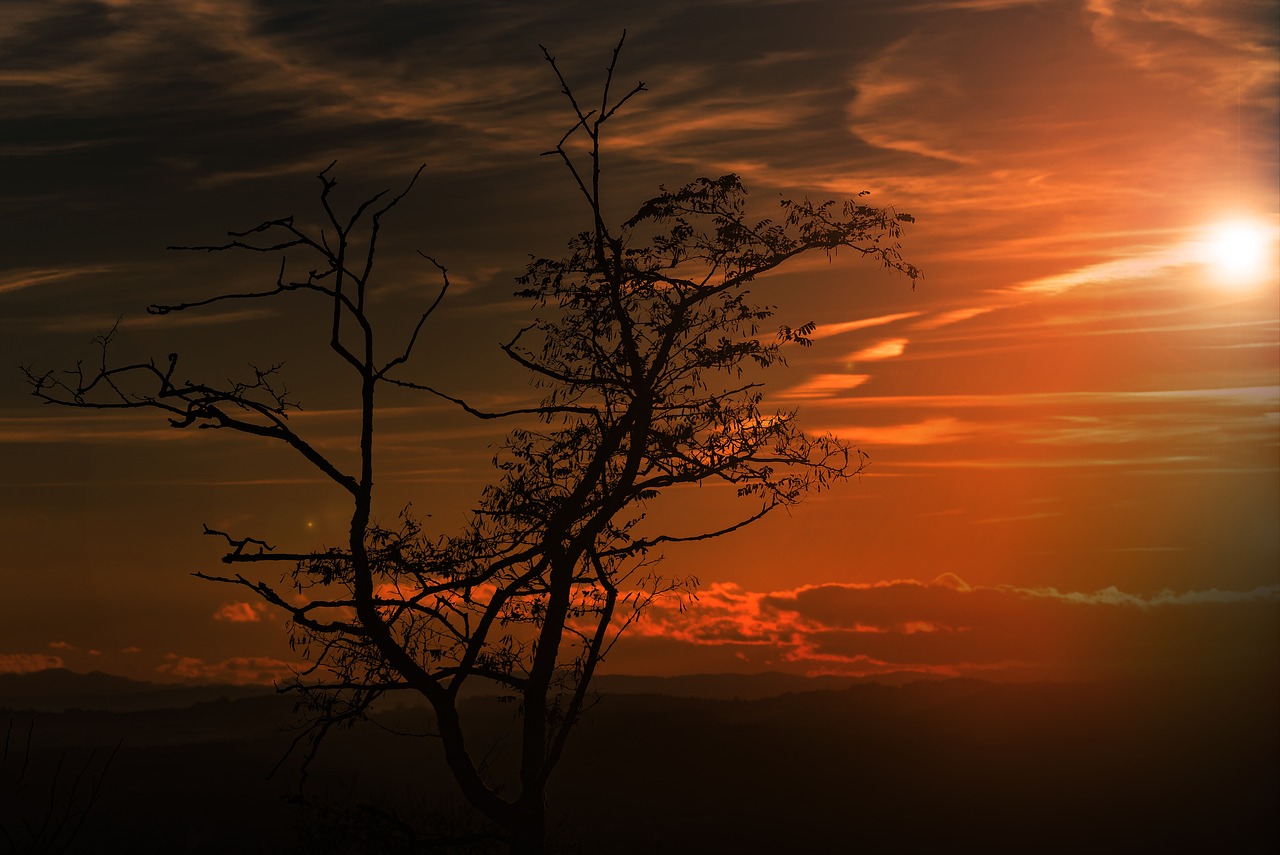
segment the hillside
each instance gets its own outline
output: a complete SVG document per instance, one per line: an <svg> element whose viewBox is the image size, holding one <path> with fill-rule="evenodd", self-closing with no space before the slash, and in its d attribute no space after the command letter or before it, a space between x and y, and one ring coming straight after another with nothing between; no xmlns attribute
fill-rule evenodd
<svg viewBox="0 0 1280 855"><path fill-rule="evenodd" d="M854 685L741 699L616 692L604 696L581 725L553 782L550 798L560 853L837 852L996 852L1271 851L1279 844L1280 768L1280 696L1273 682L1225 678L1181 684L999 684L968 680ZM0 725L10 721L10 754L0 772L5 827L46 809L51 789L83 802L89 789L71 792L67 773L54 785L50 769L86 770L86 782L101 772L110 747L122 740L74 851L93 852L112 845L136 851L231 852L394 852L410 831L472 830L466 811L452 798L434 740L399 738L371 725L334 734L311 768L300 802L297 755L272 779L265 777L290 744L291 699L269 695L201 702L182 709L0 712ZM468 706L479 751L511 716L511 706L479 697ZM380 714L387 729L420 730L430 724L422 709L404 706ZM32 773L20 798L13 798L14 759L30 727ZM509 760L501 744L490 755L495 771ZM485 849L449 847L426 851L479 852ZM750 690L752 680L726 682ZM707 694L724 681L710 678Z"/></svg>

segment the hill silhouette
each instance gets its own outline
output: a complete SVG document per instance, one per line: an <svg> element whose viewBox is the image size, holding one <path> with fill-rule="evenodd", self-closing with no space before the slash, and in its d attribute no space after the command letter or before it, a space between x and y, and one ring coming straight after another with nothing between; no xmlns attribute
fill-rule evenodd
<svg viewBox="0 0 1280 855"><path fill-rule="evenodd" d="M1280 844L1280 691L1273 680L1230 676L1182 681L1010 684L957 680L851 684L841 688L784 679L710 675L661 683L692 694L605 692L581 725L550 791L556 850L565 853L826 852L1110 852L1165 851L1271 852ZM273 779L265 777L291 741L292 700L259 690L255 696L208 698L182 708L76 710L66 697L98 697L103 704L174 698L146 685L61 673L0 682L0 689L43 687L50 710L20 710L0 695L0 723L32 731L31 767L49 769L63 756L70 768L91 749L124 740L75 851L292 852L396 852L415 834L473 828L445 778L435 740L396 737L390 731L420 731L431 724L424 710L411 704L389 705L377 714L378 724L335 733L312 766L299 800L299 757L292 758ZM512 718L511 706L489 696L469 700L477 747ZM11 802L0 810L7 822L36 805ZM497 771L510 759L500 743L489 755ZM226 687L163 687L215 694ZM485 849L446 848L428 851L471 852ZM753 697L722 697L728 689Z"/></svg>
<svg viewBox="0 0 1280 855"><path fill-rule="evenodd" d="M187 707L201 702L223 698L246 698L271 693L271 687L261 686L163 684L136 680L100 672L78 673L62 667L19 674L0 674L0 707L51 711L77 709L121 711Z"/></svg>

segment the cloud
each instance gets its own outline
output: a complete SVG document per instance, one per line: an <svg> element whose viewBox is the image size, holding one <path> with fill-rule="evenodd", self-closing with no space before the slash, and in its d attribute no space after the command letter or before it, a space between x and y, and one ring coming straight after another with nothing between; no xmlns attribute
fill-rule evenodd
<svg viewBox="0 0 1280 855"><path fill-rule="evenodd" d="M946 127L930 117L912 113L903 108L905 103L916 103L924 93L958 96L957 80L938 65L912 61L912 54L919 54L919 46L912 38L905 38L886 48L874 59L863 64L855 73L852 83L855 94L848 106L851 129L859 138L876 147L905 153L943 162L968 165L973 163L973 158L952 145L955 139Z"/></svg>
<svg viewBox="0 0 1280 855"><path fill-rule="evenodd" d="M842 322L820 324L809 337L816 340L866 328L893 323L897 321L918 317L923 312L913 311Z"/></svg>
<svg viewBox="0 0 1280 855"><path fill-rule="evenodd" d="M1010 522L1022 522L1063 517L1062 512L1054 511L1044 511L1006 516L992 517L975 520L975 524L994 524Z"/></svg>
<svg viewBox="0 0 1280 855"><path fill-rule="evenodd" d="M1029 6L1042 4L1047 0L925 0L906 7L907 11L914 12L945 12L949 11L980 12L1000 11L1020 6Z"/></svg>
<svg viewBox="0 0 1280 855"><path fill-rule="evenodd" d="M1280 584L1243 591L1211 590L1136 594L1109 587L1093 592L1060 591L1053 587L971 586L949 572L929 582L903 579L874 583L809 585L782 591L751 592L729 583L710 584L687 609L658 604L633 628L637 635L702 647L721 647L757 657L771 656L793 669L810 672L863 674L897 670L959 674L1005 671L1049 677L1112 676L1247 665L1276 659L1276 651L1263 642L1280 628Z"/></svg>
<svg viewBox="0 0 1280 855"><path fill-rule="evenodd" d="M60 316L55 320L48 321L42 324L42 329L51 332L82 332L101 333L110 329L118 323L121 331L134 331L141 328L159 327L168 328L240 324L272 317L277 314L272 308L177 313L165 315L137 315L124 319L114 316L80 313Z"/></svg>
<svg viewBox="0 0 1280 855"><path fill-rule="evenodd" d="M114 413L110 414L97 413L92 416L30 417L0 417L0 443L83 443L140 442L149 444L162 441L180 441L188 437L190 432L164 427L162 422L153 416Z"/></svg>
<svg viewBox="0 0 1280 855"><path fill-rule="evenodd" d="M89 265L77 267L55 267L11 269L0 273L0 293L12 292L32 288L61 285L73 280L97 275L113 271L116 267L109 265ZM107 320L106 327L110 327L112 320Z"/></svg>
<svg viewBox="0 0 1280 855"><path fill-rule="evenodd" d="M59 650L74 651L78 649L76 646L64 641L54 641L49 643L49 648Z"/></svg>
<svg viewBox="0 0 1280 855"><path fill-rule="evenodd" d="M1149 595L1143 596L1126 593L1112 585L1091 594L1076 592L1061 592L1054 588L1042 588L1016 589L1028 596L1056 599L1068 602L1096 605L1116 605L1129 606L1145 610L1165 606L1184 606L1200 604L1233 604L1257 602L1274 602L1280 599L1280 585L1257 586L1247 591L1223 591L1216 588L1200 591L1176 592L1168 589Z"/></svg>
<svg viewBox="0 0 1280 855"><path fill-rule="evenodd" d="M881 341L859 350L847 357L851 362L872 361L894 358L902 355L909 341L905 338L897 338Z"/></svg>
<svg viewBox="0 0 1280 855"><path fill-rule="evenodd" d="M199 658L179 655L171 652L166 654L164 663L156 667L156 671L165 676L191 681L226 683L240 685L269 684L284 680L295 674L299 664L268 657L234 657L215 662L208 662Z"/></svg>
<svg viewBox="0 0 1280 855"><path fill-rule="evenodd" d="M918 330L932 330L967 320L997 309L1000 306L984 306L980 307L965 308L941 313L912 324L912 328Z"/></svg>
<svg viewBox="0 0 1280 855"><path fill-rule="evenodd" d="M223 603L213 615L214 620L236 623L253 623L260 622L268 607L261 603L237 602Z"/></svg>
<svg viewBox="0 0 1280 855"><path fill-rule="evenodd" d="M993 394L951 394L929 395L863 396L851 399L849 403L874 407L903 408L944 408L962 409L1016 408L1044 406L1060 410L1064 407L1094 407L1106 405L1149 405L1164 408L1173 404L1208 405L1236 408L1273 407L1280 401L1280 386L1226 386L1219 388L1196 388L1137 390L1081 390L1042 392L1017 392Z"/></svg>
<svg viewBox="0 0 1280 855"><path fill-rule="evenodd" d="M0 673L27 673L54 668L64 668L64 660L58 656L40 653L0 653Z"/></svg>
<svg viewBox="0 0 1280 855"><path fill-rule="evenodd" d="M831 432L848 441L870 445L896 445L905 446L928 445L959 440L973 434L978 426L947 416L943 416L912 423L880 426L857 425L831 428Z"/></svg>
<svg viewBox="0 0 1280 855"><path fill-rule="evenodd" d="M1252 0L1216 0L1212 3L1187 0L1155 4L1136 0L1087 0L1085 7L1089 15L1091 32L1097 44L1146 72L1168 77L1187 87L1209 96L1252 101L1275 112L1274 88L1280 76L1280 59L1276 53L1274 4Z"/></svg>
<svg viewBox="0 0 1280 855"><path fill-rule="evenodd" d="M800 384L778 393L777 398L791 399L829 398L856 388L870 379L870 375L862 374L817 374Z"/></svg>
<svg viewBox="0 0 1280 855"><path fill-rule="evenodd" d="M1205 448L1224 443L1251 443L1260 448L1275 437L1275 419L1264 413L1240 416L1227 420L1221 410L1205 412L1161 412L1130 414L1060 415L1023 427L1020 432L1023 442L1053 445L1144 445L1149 447L1159 442L1179 441L1186 447Z"/></svg>
<svg viewBox="0 0 1280 855"><path fill-rule="evenodd" d="M1198 262L1202 256L1198 243L1182 242L1143 251L1127 248L1121 257L1022 282L1010 289L1018 293L1057 295L1084 285L1102 285L1119 282L1150 279L1173 269Z"/></svg>

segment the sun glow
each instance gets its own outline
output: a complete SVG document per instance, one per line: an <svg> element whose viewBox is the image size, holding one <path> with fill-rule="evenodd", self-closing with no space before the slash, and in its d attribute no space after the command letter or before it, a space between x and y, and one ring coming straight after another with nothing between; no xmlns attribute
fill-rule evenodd
<svg viewBox="0 0 1280 855"><path fill-rule="evenodd" d="M1202 259L1214 284L1226 290L1240 290L1256 286L1268 278L1276 275L1275 253L1276 245L1276 230L1256 220L1234 219L1219 222L1208 229L1202 244Z"/></svg>

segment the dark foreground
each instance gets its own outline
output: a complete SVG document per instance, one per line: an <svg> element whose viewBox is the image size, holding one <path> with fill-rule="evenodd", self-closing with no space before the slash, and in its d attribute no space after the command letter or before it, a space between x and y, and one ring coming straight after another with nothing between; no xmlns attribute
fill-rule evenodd
<svg viewBox="0 0 1280 855"><path fill-rule="evenodd" d="M1280 852L1280 695L1274 675L1138 684L996 684L968 681L919 682L896 687L868 684L744 700L630 693L606 695L581 726L552 783L555 851L566 853L963 852ZM299 764L295 758L267 778L293 736L277 729L292 720L289 698L198 691L157 696L22 690L14 679L0 687L0 728L7 728L7 748L0 774L0 851L55 851L74 834L70 852L492 852L466 808L452 799L433 740L400 738L371 725L335 734L315 761L299 798ZM493 734L514 710L491 699L476 699L473 712L485 734ZM423 711L402 707L382 713L381 724L396 730L422 729ZM430 848L422 840L444 836L464 841ZM501 743L492 750L495 770L505 762ZM140 709L158 703L182 708Z"/></svg>

